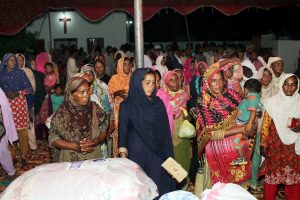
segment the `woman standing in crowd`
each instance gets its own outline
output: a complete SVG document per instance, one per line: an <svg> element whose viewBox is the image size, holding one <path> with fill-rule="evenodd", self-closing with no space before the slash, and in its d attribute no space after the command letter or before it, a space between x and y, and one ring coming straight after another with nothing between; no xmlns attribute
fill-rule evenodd
<svg viewBox="0 0 300 200"><path fill-rule="evenodd" d="M184 64L184 76L185 82L188 86L191 81L192 77L198 73L197 70L197 68L195 66L195 60L192 58L187 58Z"/></svg>
<svg viewBox="0 0 300 200"><path fill-rule="evenodd" d="M255 79L257 79L257 71L255 67L251 62L250 60L245 60L240 64L242 64L243 70L243 78L241 82L240 82L242 89L246 81L252 78Z"/></svg>
<svg viewBox="0 0 300 200"><path fill-rule="evenodd" d="M102 81L106 84L110 83L109 82L111 77L105 74L105 64L100 60L96 60L95 63L95 70L97 79Z"/></svg>
<svg viewBox="0 0 300 200"><path fill-rule="evenodd" d="M113 156L116 157L118 156L118 130L117 132L119 117L119 111L120 103L126 99L128 95L130 78L131 76L131 66L129 58L125 57L121 57L118 61L117 70L117 74L111 77L111 79L108 85L108 90L110 95L113 99L114 118L115 130L112 136L113 138Z"/></svg>
<svg viewBox="0 0 300 200"><path fill-rule="evenodd" d="M96 74L92 65L87 64L81 68L81 72L85 73L80 77L82 77L88 81L91 85L91 94L90 99L93 103L94 102L100 106L104 111L107 117L105 122L106 126L109 126L110 124L111 109L108 94L108 86L102 81L96 78ZM102 155L106 158L111 156L107 154L109 153L111 149L110 148L108 152L107 143L103 143L101 145Z"/></svg>
<svg viewBox="0 0 300 200"><path fill-rule="evenodd" d="M260 81L262 85L262 89L260 94L261 96L261 111L262 112L257 115L258 119L258 127L255 141L255 145L252 157L252 165L251 182L250 189L251 187L251 192L260 192L258 189L258 176L260 168L262 158L261 157L260 146L261 136L261 132L262 118L261 113L262 113L264 112L264 103L271 97L277 94L278 92L278 88L276 87L272 77L272 72L271 68L263 67L259 69L258 74L258 78Z"/></svg>
<svg viewBox="0 0 300 200"><path fill-rule="evenodd" d="M17 54L16 55L18 64L21 69L24 70L25 73L31 83L34 93L36 90L36 84L34 76L32 70L28 68L26 68L25 63L26 63L25 58L25 56L23 54L19 53Z"/></svg>
<svg viewBox="0 0 300 200"><path fill-rule="evenodd" d="M242 67L239 62L235 62L233 63L229 63L223 66L222 69L224 72L224 77L227 83L227 87L230 89L232 89L239 93L242 96L244 96L244 93L239 81L235 76L234 78L234 69L237 64L240 68Z"/></svg>
<svg viewBox="0 0 300 200"><path fill-rule="evenodd" d="M17 53L19 54L16 54L18 64L21 70L22 69L24 71L32 86L34 93L35 94L28 94L26 97L27 102L29 111L30 122L29 126L28 131L29 144L31 149L36 150L37 148L36 137L34 123L34 105L35 101L36 83L35 78L33 73L31 69L26 67L25 64L26 62L25 57L23 54Z"/></svg>
<svg viewBox="0 0 300 200"><path fill-rule="evenodd" d="M45 63L45 71L46 75L43 83L46 91L47 91L47 96L46 96L39 113L38 114L35 119L36 131L36 135L38 139L42 140L45 138L47 138L48 130L45 125L45 123L48 117L53 113L53 109L51 99L51 95L53 94L55 85L56 85L57 78L54 73L54 68L52 63L48 62L49 63Z"/></svg>
<svg viewBox="0 0 300 200"><path fill-rule="evenodd" d="M35 62L36 60L36 71L40 72L44 74L46 73L45 70L45 64L49 62L50 62L50 58L48 53L46 52L43 52L39 53L36 57Z"/></svg>
<svg viewBox="0 0 300 200"><path fill-rule="evenodd" d="M161 77L163 77L164 73L168 71L168 69L166 65L166 56L158 56L156 60L155 67L160 73Z"/></svg>
<svg viewBox="0 0 300 200"><path fill-rule="evenodd" d="M282 58L278 57L269 57L267 65L267 67L272 69L273 80L275 84L275 85L278 89L280 87L279 85L280 79L286 74L283 71L284 63Z"/></svg>
<svg viewBox="0 0 300 200"><path fill-rule="evenodd" d="M279 88L275 87L275 83L272 76L272 71L270 68L266 67L261 67L258 73L258 77L261 82L262 86L261 97L261 101L263 105L267 99L277 94L279 90Z"/></svg>
<svg viewBox="0 0 300 200"><path fill-rule="evenodd" d="M97 104L90 101L90 87L87 81L80 77L74 77L69 80L66 87L64 102L53 116L51 120L51 124L49 132L49 144L59 150L56 159L60 162L75 161L98 158L102 157L99 144L106 138L106 131L107 127L104 122L106 118L106 116L104 112Z"/></svg>
<svg viewBox="0 0 300 200"><path fill-rule="evenodd" d="M10 105L13 112L14 122L18 133L20 146L22 157L22 165L26 165L26 160L28 156L28 149L29 145L28 140L28 133L27 133L29 125L29 114L28 107L26 99L26 95L30 94L34 94L32 86L24 71L20 69L18 65L16 55L9 53L4 55L1 65L0 70L0 86L3 90L9 100ZM17 157L16 156L16 146L14 143L13 148L13 158Z"/></svg>
<svg viewBox="0 0 300 200"><path fill-rule="evenodd" d="M10 177L14 175L16 171L13 164L11 153L8 148L9 148L9 145L13 145L13 142L17 141L18 137L15 125L13 119L13 114L10 105L6 96L2 89L0 87L0 141L0 163L2 167L7 173Z"/></svg>
<svg viewBox="0 0 300 200"><path fill-rule="evenodd" d="M205 71L202 93L199 97L197 104L193 113L197 124L198 144L199 158L203 155L205 148L205 154L206 158L204 170L205 172L203 184L204 189L217 182L232 183L240 184L246 181L250 178L251 168L249 147L248 149L247 141L243 148L243 152L247 159L248 163L247 165L239 166L234 166L230 165L231 160L237 158L238 155L233 146L233 135L239 133L244 133L244 127L240 127L236 128L236 119L238 114L238 110L237 108L242 99L238 93L225 87L226 86L223 73L220 67L220 63L215 63Z"/></svg>
<svg viewBox="0 0 300 200"><path fill-rule="evenodd" d="M36 85L35 97L34 106L34 113L36 116L39 112L41 108L41 107L46 95L47 94L44 86L45 74L36 70L37 65L35 60L33 58L30 63L31 66L29 67L31 68L35 79Z"/></svg>
<svg viewBox="0 0 300 200"><path fill-rule="evenodd" d="M261 170L261 174L265 175L264 186L264 200L275 200L279 183L285 186L286 199L289 200L299 199L300 181L300 124L299 126L300 118L300 97L297 91L299 90L299 85L298 78L293 74L285 74L281 79L279 83L279 90L278 94L266 100L264 104L265 108L265 111L262 124L261 137L262 155L264 155L266 159L263 164ZM288 121L289 117L295 118L298 122L297 128L288 128Z"/></svg>
<svg viewBox="0 0 300 200"><path fill-rule="evenodd" d="M161 88L161 75L159 71L157 70L155 70L156 84L156 96L158 96L163 102L165 106L167 112L169 123L171 134L172 136L174 133L174 121L173 117L172 108L170 104L170 98L168 94Z"/></svg>
<svg viewBox="0 0 300 200"><path fill-rule="evenodd" d="M168 72L164 74L164 87L163 85L164 90L169 96L170 100L170 104L172 108L173 117L174 121L174 133L172 136L173 146L174 150L174 154L175 160L181 164L184 169L188 171L191 157L190 156L190 140L186 139L182 139L178 136L180 127L184 119L183 113L181 109L179 108L186 108L186 104L189 98L189 97L184 90L180 89L180 85L181 85L180 79L178 75L175 71L168 71Z"/></svg>
<svg viewBox="0 0 300 200"><path fill-rule="evenodd" d="M208 68L208 66L205 62L199 61L197 64L197 71L196 75L194 75L190 83L190 98L187 103L187 108L189 112L190 113L195 107L199 96L202 94L203 78L204 71ZM203 158L198 158L197 137L192 138L192 156L191 163L189 171L189 175L190 181L189 189L191 189L194 187L196 179L196 175L198 171L202 171L204 169L203 168L202 164L200 166L199 163L203 163ZM196 122L194 118L190 118L190 122L196 127Z"/></svg>
<svg viewBox="0 0 300 200"><path fill-rule="evenodd" d="M174 72L176 72L179 78L179 89L183 90L186 94L188 96L190 95L190 91L189 84L186 83L185 80L184 72L180 69L174 69Z"/></svg>
<svg viewBox="0 0 300 200"><path fill-rule="evenodd" d="M171 135L166 111L163 103L155 94L155 88L156 84L154 72L150 69L143 69L137 69L132 75L128 97L126 100L121 103L119 121L119 151L121 157L127 157L140 165L147 175L157 184L159 195L162 195L175 190L175 182L160 165L169 157L173 157L173 153Z"/></svg>

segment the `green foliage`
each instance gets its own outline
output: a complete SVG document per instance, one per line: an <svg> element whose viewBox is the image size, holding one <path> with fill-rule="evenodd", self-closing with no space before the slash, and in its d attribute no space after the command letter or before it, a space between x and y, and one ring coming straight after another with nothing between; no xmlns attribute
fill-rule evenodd
<svg viewBox="0 0 300 200"><path fill-rule="evenodd" d="M33 33L27 32L25 31L27 30L24 30L22 31L16 35L12 36L1 36L0 34L0 58L2 58L4 54L9 52L14 53L22 52L26 52L30 49L33 49L34 44L35 40L35 36Z"/></svg>

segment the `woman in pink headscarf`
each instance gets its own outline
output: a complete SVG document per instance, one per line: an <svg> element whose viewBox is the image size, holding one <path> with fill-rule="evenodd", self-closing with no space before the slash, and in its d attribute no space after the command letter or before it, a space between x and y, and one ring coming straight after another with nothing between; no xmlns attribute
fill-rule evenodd
<svg viewBox="0 0 300 200"><path fill-rule="evenodd" d="M42 52L37 55L35 60L37 65L36 67L36 71L42 72L43 74L47 73L45 71L45 68L44 67L46 63L50 62L50 60L49 56L47 52Z"/></svg>
<svg viewBox="0 0 300 200"><path fill-rule="evenodd" d="M192 78L195 74L196 72L197 74L197 69L195 67L195 62L193 58L187 58L184 65L184 71L183 69L184 73L185 83L188 84L189 84Z"/></svg>
<svg viewBox="0 0 300 200"><path fill-rule="evenodd" d="M164 74L163 79L163 89L168 95L170 99L170 103L172 110L174 125L173 127L174 131L172 138L174 153L174 157L176 161L180 163L182 167L186 170L188 170L190 165L190 140L186 139L183 139L178 136L180 127L184 119L184 117L180 107L185 108L188 100L189 96L181 87L180 89L181 82L178 74L174 71L169 71Z"/></svg>

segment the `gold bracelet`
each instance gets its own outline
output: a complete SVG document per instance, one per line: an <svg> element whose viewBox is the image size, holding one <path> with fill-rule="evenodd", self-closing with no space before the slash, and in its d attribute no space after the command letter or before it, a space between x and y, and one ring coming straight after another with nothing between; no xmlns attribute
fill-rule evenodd
<svg viewBox="0 0 300 200"><path fill-rule="evenodd" d="M212 140L223 140L224 138L225 130L221 129L222 130L217 130L212 132Z"/></svg>

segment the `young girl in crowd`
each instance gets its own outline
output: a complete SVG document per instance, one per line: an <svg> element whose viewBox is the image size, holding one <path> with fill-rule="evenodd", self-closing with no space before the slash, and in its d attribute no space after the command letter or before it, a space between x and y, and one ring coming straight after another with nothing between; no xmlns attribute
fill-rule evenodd
<svg viewBox="0 0 300 200"><path fill-rule="evenodd" d="M57 110L63 102L64 100L63 90L61 85L57 84L58 85L55 85L54 89L54 93L50 96L52 104L52 108L53 112L56 112Z"/></svg>
<svg viewBox="0 0 300 200"><path fill-rule="evenodd" d="M259 106L260 102L261 83L258 80L254 79L250 79L245 82L244 89L245 97L239 105L238 107L239 113L239 115L237 119L237 123L238 125L242 125L246 124L245 128L246 132L250 133L256 116L256 112ZM243 146L245 142L242 138L242 134L238 134L235 136L234 143L234 148L237 149L238 153L238 158L232 161L230 165L245 165L249 162L247 162L242 150Z"/></svg>
<svg viewBox="0 0 300 200"><path fill-rule="evenodd" d="M54 68L53 64L49 62L50 63L46 63L45 66L46 76L44 81L44 85L46 89L47 92L49 93L53 93L53 90L56 83L57 79L54 73Z"/></svg>

